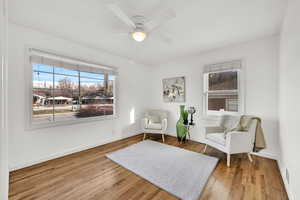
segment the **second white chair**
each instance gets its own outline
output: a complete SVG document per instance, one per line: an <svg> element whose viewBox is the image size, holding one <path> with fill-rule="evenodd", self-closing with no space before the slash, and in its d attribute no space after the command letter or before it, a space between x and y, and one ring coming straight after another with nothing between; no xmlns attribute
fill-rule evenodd
<svg viewBox="0 0 300 200"><path fill-rule="evenodd" d="M252 120L250 125L248 131L237 131L225 132L235 126L236 126L240 119L240 116L223 116L220 125L215 127L205 127L205 142L206 144L203 152L205 152L208 145L217 149L227 154L227 166L230 167L230 155L240 153L247 153L250 163L252 160L250 153L252 152L254 144L257 121L256 120Z"/></svg>
<svg viewBox="0 0 300 200"><path fill-rule="evenodd" d="M145 114L144 118L142 120L142 125L141 123L143 134L144 132L144 139L146 138L146 134L148 133L157 134L161 134L163 142L165 141L164 134L166 133L168 122L168 112L163 110L148 110Z"/></svg>

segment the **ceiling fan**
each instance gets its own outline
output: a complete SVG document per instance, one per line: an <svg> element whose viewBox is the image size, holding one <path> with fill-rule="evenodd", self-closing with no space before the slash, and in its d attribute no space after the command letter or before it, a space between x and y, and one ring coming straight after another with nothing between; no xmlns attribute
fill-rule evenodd
<svg viewBox="0 0 300 200"><path fill-rule="evenodd" d="M149 33L151 33L158 28L167 21L168 21L176 17L176 15L174 11L170 9L167 9L161 12L156 15L150 20L145 17L146 16L138 15L128 16L117 4L113 3L107 5L108 9L117 17L128 26L132 29L130 30L129 34L134 41L140 42L144 41L149 35ZM156 33L160 35L161 39L167 43L171 43L172 40L169 35L160 31Z"/></svg>

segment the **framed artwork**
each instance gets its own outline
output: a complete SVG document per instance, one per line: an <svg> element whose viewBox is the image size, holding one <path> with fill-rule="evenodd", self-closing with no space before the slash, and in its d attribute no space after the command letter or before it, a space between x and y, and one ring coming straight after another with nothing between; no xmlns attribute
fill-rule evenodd
<svg viewBox="0 0 300 200"><path fill-rule="evenodd" d="M163 98L164 102L185 102L185 77L181 76L183 77L176 77L163 79Z"/></svg>

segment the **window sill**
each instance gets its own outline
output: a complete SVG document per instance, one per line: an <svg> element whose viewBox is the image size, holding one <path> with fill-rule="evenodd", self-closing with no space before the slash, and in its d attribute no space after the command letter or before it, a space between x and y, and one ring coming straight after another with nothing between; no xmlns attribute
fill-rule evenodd
<svg viewBox="0 0 300 200"><path fill-rule="evenodd" d="M205 116L216 116L229 115L236 116L241 115L243 114L239 112L235 112L221 111L206 111Z"/></svg>
<svg viewBox="0 0 300 200"><path fill-rule="evenodd" d="M92 117L73 120L61 121L45 123L36 124L32 123L25 129L28 130L33 130L47 128L54 128L60 126L68 126L76 124L87 123L91 123L99 121L110 120L112 120L117 119L117 115L111 115L109 116Z"/></svg>

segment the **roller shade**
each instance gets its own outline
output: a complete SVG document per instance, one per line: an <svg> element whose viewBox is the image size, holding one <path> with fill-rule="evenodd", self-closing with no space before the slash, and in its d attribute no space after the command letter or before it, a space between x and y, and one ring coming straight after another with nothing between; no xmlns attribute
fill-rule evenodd
<svg viewBox="0 0 300 200"><path fill-rule="evenodd" d="M117 69L114 67L106 66L81 60L80 59L72 58L65 56L58 55L40 50L31 48L30 50L29 48L30 58L30 62L33 64L41 64L63 68L74 70L77 70L82 72L97 73L102 73L112 75L117 75Z"/></svg>
<svg viewBox="0 0 300 200"><path fill-rule="evenodd" d="M220 63L206 65L205 64L203 72L206 73L218 72L234 70L238 70L242 68L242 61L240 60L237 60L228 62Z"/></svg>

